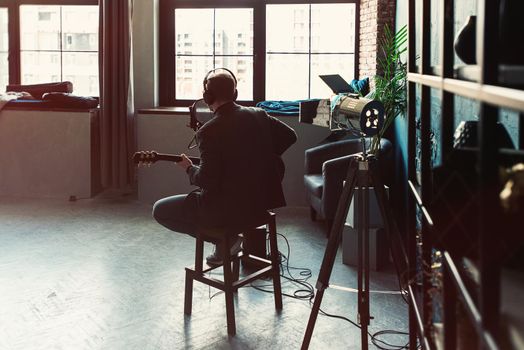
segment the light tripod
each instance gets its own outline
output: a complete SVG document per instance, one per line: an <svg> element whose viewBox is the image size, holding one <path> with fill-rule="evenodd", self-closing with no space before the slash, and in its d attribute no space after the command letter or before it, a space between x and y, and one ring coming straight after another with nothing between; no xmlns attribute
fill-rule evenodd
<svg viewBox="0 0 524 350"><path fill-rule="evenodd" d="M352 199L357 190L359 201L357 206L358 224L358 316L357 320L361 330L361 349L368 350L368 328L371 317L369 307L369 188L373 187L385 227L388 240L390 236L389 214L387 210L386 189L377 173L377 158L364 152L352 157L350 162L345 183L338 205L316 285L317 291L301 349L304 350L308 349L325 290L329 287L329 280L331 275L344 225ZM365 151L365 144L363 139L363 148Z"/></svg>

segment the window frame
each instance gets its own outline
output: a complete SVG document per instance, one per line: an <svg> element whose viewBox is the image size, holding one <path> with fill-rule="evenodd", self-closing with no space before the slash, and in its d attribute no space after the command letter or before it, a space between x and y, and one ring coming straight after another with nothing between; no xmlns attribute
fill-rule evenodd
<svg viewBox="0 0 524 350"><path fill-rule="evenodd" d="M253 105L257 102L265 100L266 54L266 5L281 4L355 4L355 36L354 59L354 77L358 80L359 54L358 50L360 21L359 10L360 0L306 0L302 1L296 0L160 0L159 9L159 46L158 71L159 105L164 106L189 106L195 100L176 99L176 60L172 58L176 55L176 39L174 17L174 10L178 8L252 8L254 17L253 72L253 101L241 101L246 105Z"/></svg>
<svg viewBox="0 0 524 350"><path fill-rule="evenodd" d="M99 5L98 0L0 0L0 7L7 8L8 12L8 37L9 45L8 49L9 75L9 84L21 84L21 49L20 44L21 40L20 23L20 6L25 5L54 5L58 6L69 5Z"/></svg>

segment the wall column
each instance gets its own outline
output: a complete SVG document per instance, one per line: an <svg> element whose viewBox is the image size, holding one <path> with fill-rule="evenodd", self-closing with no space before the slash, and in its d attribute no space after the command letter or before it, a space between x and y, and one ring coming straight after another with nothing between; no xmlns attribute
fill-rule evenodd
<svg viewBox="0 0 524 350"><path fill-rule="evenodd" d="M396 0L360 0L359 54L359 78L368 77L373 78L378 72L378 62L379 54L378 50L379 39L382 35L386 24L392 29L394 29L395 19Z"/></svg>

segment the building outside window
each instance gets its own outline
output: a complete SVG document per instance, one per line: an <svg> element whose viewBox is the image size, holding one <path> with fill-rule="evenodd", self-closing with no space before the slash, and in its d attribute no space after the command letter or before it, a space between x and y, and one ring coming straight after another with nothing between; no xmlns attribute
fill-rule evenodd
<svg viewBox="0 0 524 350"><path fill-rule="evenodd" d="M355 77L355 4L335 3L337 4L275 4L267 5L266 12L266 83L265 96L267 100L290 100L310 98L324 98L330 95L331 91L321 80L318 76L325 74L339 74L348 81Z"/></svg>
<svg viewBox="0 0 524 350"><path fill-rule="evenodd" d="M253 9L235 8L215 8L195 9L178 8L174 10L175 32L178 40L175 55L176 75L175 82L176 86L175 93L177 99L192 100L199 98L202 94L202 79L210 69L221 67L227 67L233 71L238 73L239 62L245 60L253 62L253 46L247 47L250 43L249 38L253 36L252 26L253 18ZM244 72L236 77L238 81L239 100L253 100L253 74L251 69ZM200 23L196 27L194 23Z"/></svg>
<svg viewBox="0 0 524 350"><path fill-rule="evenodd" d="M356 1L324 3L320 0L313 3L292 4L275 1L267 4L263 1L255 4L239 0L231 1L226 9L221 1L206 1L206 7L198 7L194 2L186 0L161 0L161 28L161 32L173 31L162 36L160 46L160 77L161 105L188 105L202 96L202 80L206 73L213 68L225 67L237 74L239 99L249 104L262 100L287 100L328 97L332 92L317 76L323 74L339 74L348 81L356 77L355 60Z"/></svg>
<svg viewBox="0 0 524 350"><path fill-rule="evenodd" d="M29 84L69 80L73 83L74 93L78 95L99 96L98 84L90 84L90 77L98 75L98 59L94 60L90 57L98 54L98 6L54 5L21 5L20 10L20 30L22 39L20 43L20 52L22 79L21 84ZM32 54L37 58L32 61L28 59Z"/></svg>

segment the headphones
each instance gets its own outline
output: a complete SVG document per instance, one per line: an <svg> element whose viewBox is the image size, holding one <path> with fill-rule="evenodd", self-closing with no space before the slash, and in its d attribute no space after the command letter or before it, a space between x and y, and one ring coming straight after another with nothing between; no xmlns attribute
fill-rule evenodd
<svg viewBox="0 0 524 350"><path fill-rule="evenodd" d="M206 75L203 82L203 86L204 90L203 95L204 102L208 105L210 105L215 102L216 98L216 97L211 90L208 90L206 86L209 81L208 77L212 73L216 72L218 70L222 70L226 71L233 77L234 83L234 88L233 101L237 100L238 92L236 86L237 88L237 80L235 76L232 71L226 68L215 68L217 69L210 70Z"/></svg>

